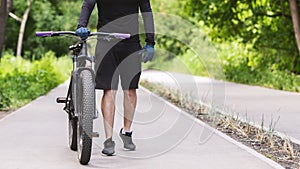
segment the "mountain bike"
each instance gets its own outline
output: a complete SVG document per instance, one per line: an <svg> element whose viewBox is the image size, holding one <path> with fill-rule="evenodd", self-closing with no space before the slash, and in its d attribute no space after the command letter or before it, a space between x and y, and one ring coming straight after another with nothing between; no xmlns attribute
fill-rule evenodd
<svg viewBox="0 0 300 169"><path fill-rule="evenodd" d="M93 136L98 134L93 132L93 120L98 117L98 112L96 111L95 96L95 56L88 56L88 50L87 39L80 38L79 42L69 47L69 50L73 52L73 68L70 79L70 82L66 97L58 97L56 101L59 103L64 103L65 105L63 110L67 112L69 121L68 122L69 141L69 145L70 149L78 152L78 158L80 163L84 165L88 164L90 160L92 148L92 140ZM120 40L130 38L130 34L111 33L97 32L89 33L89 37L93 36L97 36L98 40L102 40L109 41L113 39ZM78 37L75 32L67 31L60 31L58 32L48 31L46 32L36 32L36 36L41 37L68 36L73 36Z"/></svg>

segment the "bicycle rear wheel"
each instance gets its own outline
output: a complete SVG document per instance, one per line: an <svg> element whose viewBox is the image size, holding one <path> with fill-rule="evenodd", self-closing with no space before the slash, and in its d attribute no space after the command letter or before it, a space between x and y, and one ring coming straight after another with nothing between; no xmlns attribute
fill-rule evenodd
<svg viewBox="0 0 300 169"><path fill-rule="evenodd" d="M71 119L70 118L68 124L69 136L69 146L71 150L76 151L77 151L77 119L75 118Z"/></svg>
<svg viewBox="0 0 300 169"><path fill-rule="evenodd" d="M74 82L73 76L70 78L72 78L70 83L67 100L71 99L67 103L66 109L69 115L68 120L68 125L69 145L70 149L74 151L77 151L77 128L78 118L73 114L75 114L75 110L74 103L76 100L77 99L73 96L76 96L75 92L76 88Z"/></svg>
<svg viewBox="0 0 300 169"><path fill-rule="evenodd" d="M93 77L91 72L87 70L83 70L79 75L77 93L78 120L77 125L77 141L78 157L81 164L86 165L90 160L92 148L92 142L93 122L93 118L95 110L95 93Z"/></svg>

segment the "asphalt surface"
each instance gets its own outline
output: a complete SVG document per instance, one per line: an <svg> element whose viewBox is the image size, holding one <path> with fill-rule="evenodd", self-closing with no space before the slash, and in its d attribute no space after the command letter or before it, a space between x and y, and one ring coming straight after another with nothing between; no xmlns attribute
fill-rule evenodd
<svg viewBox="0 0 300 169"><path fill-rule="evenodd" d="M100 137L93 140L93 149L92 158L88 166L81 166L78 161L76 152L72 151L68 148L67 129L67 115L62 111L63 105L59 105L55 103L56 96L64 96L67 88L67 82L52 91L45 96L41 97L20 109L0 120L0 169L45 169L110 168L115 169L119 168L146 169L181 169L185 168L194 169L221 169L254 169L258 169L281 168L275 163L271 162L257 153L240 145L234 141L208 127L197 120L145 90L141 89L138 92L138 105L133 127L134 133L134 139L138 149L134 152L130 152L122 150L122 145L117 134L122 125L122 92L118 93L114 139L116 142L116 149L117 155L112 157L105 157L101 155L102 144L104 140L102 119L100 114L98 119L94 121L94 130L100 133ZM98 92L99 98L102 92Z"/></svg>
<svg viewBox="0 0 300 169"><path fill-rule="evenodd" d="M273 129L283 136L291 139L296 143L300 144L300 100L300 93L287 92L255 86L251 86L215 80L208 78L175 73L156 71L144 71L141 79L151 81L149 82L159 83L172 88L179 90L182 95L186 95L186 92L194 101L202 102L225 113L237 115L243 120L261 126L262 122L265 128Z"/></svg>

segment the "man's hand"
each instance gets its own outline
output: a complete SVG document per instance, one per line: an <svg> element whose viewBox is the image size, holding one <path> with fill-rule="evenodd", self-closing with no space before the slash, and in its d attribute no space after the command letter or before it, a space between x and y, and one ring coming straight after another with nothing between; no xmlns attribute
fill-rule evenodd
<svg viewBox="0 0 300 169"><path fill-rule="evenodd" d="M87 39L89 34L90 34L90 31L85 27L81 27L76 30L76 34L82 38L83 39Z"/></svg>
<svg viewBox="0 0 300 169"><path fill-rule="evenodd" d="M142 55L143 55L143 62L145 63L152 60L154 56L154 46L148 45L147 45L137 54Z"/></svg>

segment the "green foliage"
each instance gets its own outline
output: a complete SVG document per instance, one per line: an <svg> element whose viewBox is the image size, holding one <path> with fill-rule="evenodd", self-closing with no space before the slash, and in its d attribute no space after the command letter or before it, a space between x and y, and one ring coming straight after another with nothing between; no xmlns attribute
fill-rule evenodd
<svg viewBox="0 0 300 169"><path fill-rule="evenodd" d="M218 49L220 54L223 61L223 71L225 75L225 80L229 80L235 82L253 85L265 86L265 87L283 90L289 91L300 92L300 75L297 75L288 71L283 71L279 70L280 64L282 63L271 62L271 60L275 60L275 58L272 58L273 54L271 54L267 57L254 51L252 47L241 44L230 42L232 43L223 43L219 45Z"/></svg>
<svg viewBox="0 0 300 169"><path fill-rule="evenodd" d="M163 0L165 1L152 0L152 6L154 13L156 36L156 52L154 61L143 66L145 67L169 71L174 71L183 73L203 75L209 75L214 74L212 76L216 75L212 70L219 66L213 66L218 60L214 50L214 47L210 45L208 37L195 25L190 22L190 18L186 18L183 14L182 7L185 2L181 1Z"/></svg>
<svg viewBox="0 0 300 169"><path fill-rule="evenodd" d="M44 38L36 37L35 34L36 31L74 31L76 30L80 13L82 4L83 1L79 0L58 1L56 0L33 0L31 4L31 8L26 26L23 44L23 48L22 57L30 59L38 59L46 52L50 50L55 51L56 55L59 56L66 55L68 52L68 46L73 44L77 40L73 38ZM18 37L20 25L20 23L12 18L9 18L7 29L7 34L5 44L5 50L11 50L16 51ZM13 11L17 16L22 17L23 14L26 8L26 1L22 0L14 0ZM96 10L92 14L90 21L90 29L96 29L97 19Z"/></svg>
<svg viewBox="0 0 300 169"><path fill-rule="evenodd" d="M66 80L71 69L71 60L66 57L56 58L53 52L48 52L43 56L41 60L32 62L19 58L9 55L4 56L1 60L0 65L0 109L4 109L17 107L26 103L38 97L38 96L46 94L49 90Z"/></svg>
<svg viewBox="0 0 300 169"><path fill-rule="evenodd" d="M291 72L300 73L300 63L299 54L294 35L293 24L291 18L289 5L288 1L274 0L276 1L268 1L264 0L260 1L251 0L243 1L239 0L235 1L211 0L212 1L196 0L187 0L185 6L185 11L186 15L195 18L196 23L201 22L209 28L209 36L218 42L237 41L247 44L251 44L257 51L259 55L264 55L264 57L269 57L271 52L275 54L271 58L275 57L281 61L282 61L281 65L277 70L284 71L288 70ZM277 60L269 60L272 62L277 62Z"/></svg>
<svg viewBox="0 0 300 169"><path fill-rule="evenodd" d="M168 55L165 60L169 60L178 55L184 54L188 48L185 44L190 40L193 30L187 29L186 25L183 25L182 18L178 18L178 13L183 12L179 9L182 2L178 1L175 2L170 0L163 0L165 1L157 0L152 0L151 2L154 13L156 30L157 33L155 39L158 47L167 51L173 53L173 55Z"/></svg>

